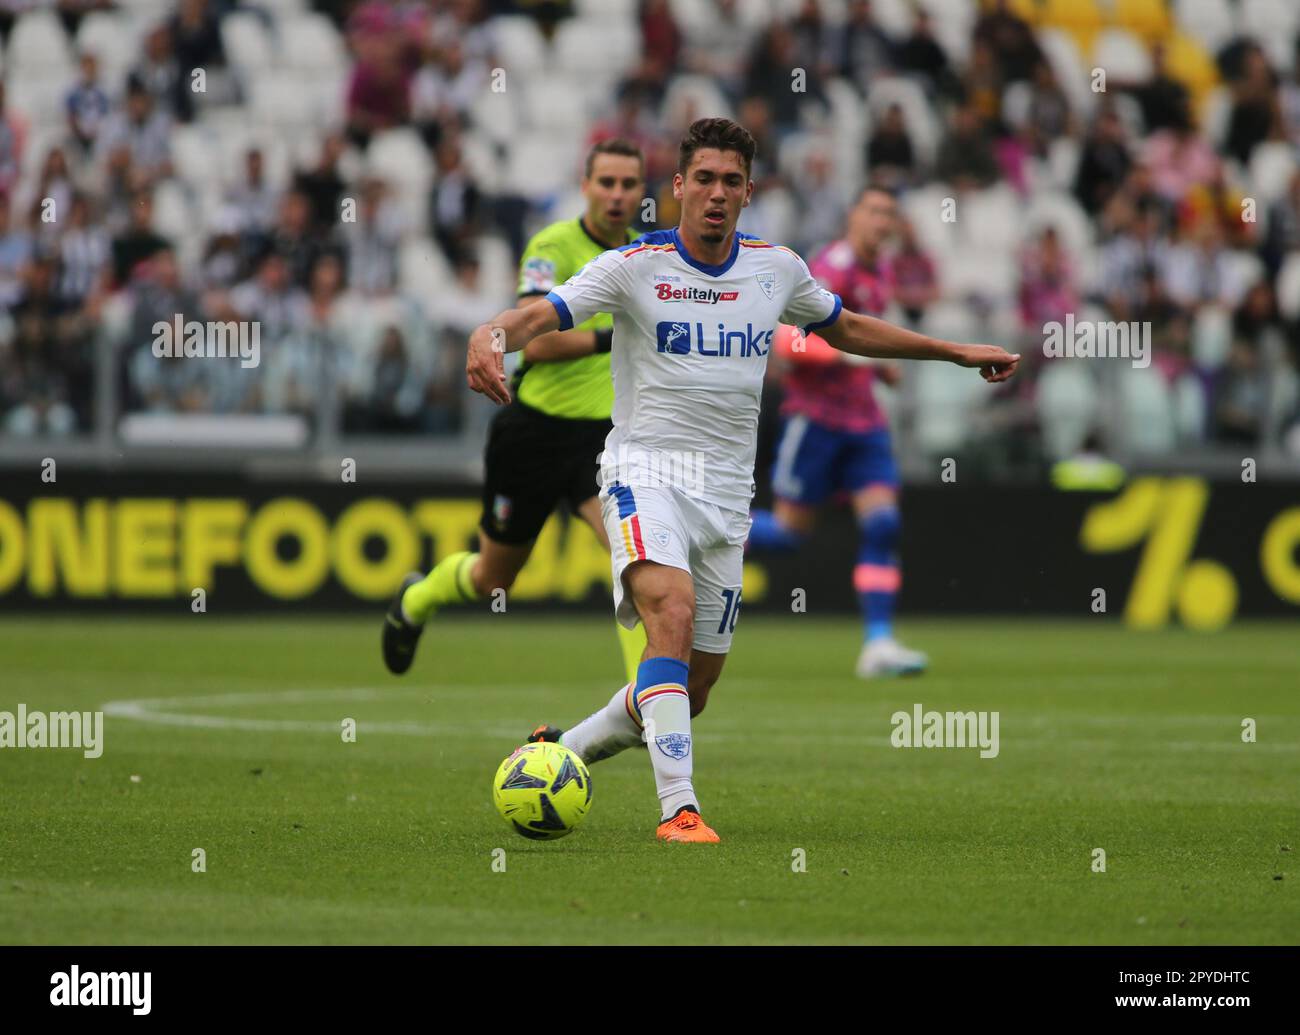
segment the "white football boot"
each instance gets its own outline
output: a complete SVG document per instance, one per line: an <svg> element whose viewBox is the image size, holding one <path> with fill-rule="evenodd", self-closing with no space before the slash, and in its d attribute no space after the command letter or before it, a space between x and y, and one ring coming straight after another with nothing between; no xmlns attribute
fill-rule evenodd
<svg viewBox="0 0 1300 1035"><path fill-rule="evenodd" d="M874 639L863 647L856 666L856 675L863 679L884 676L914 675L923 672L928 664L927 654L904 647L891 637Z"/></svg>

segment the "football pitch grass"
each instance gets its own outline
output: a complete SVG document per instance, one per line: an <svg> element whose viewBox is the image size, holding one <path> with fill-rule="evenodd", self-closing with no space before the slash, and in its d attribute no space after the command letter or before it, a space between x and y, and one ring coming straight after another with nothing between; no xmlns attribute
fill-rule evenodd
<svg viewBox="0 0 1300 1035"><path fill-rule="evenodd" d="M406 678L389 677L378 660L379 612L367 618L0 619L0 710L105 710L103 757L87 760L78 749L0 749L0 943L1295 943L1300 941L1300 652L1294 623L1240 624L1218 635L1126 632L1114 622L908 621L900 632L931 655L932 671L922 678L862 684L854 679L856 622L747 617L708 710L696 721L696 784L721 846L656 843L657 800L643 749L593 766L593 810L577 833L556 842L527 842L494 813L489 786L497 765L539 721L567 726L605 702L622 681L612 621L508 616L435 619ZM891 747L891 714L924 709L999 712L999 752ZM1257 743L1242 742L1244 718L1257 721ZM358 724L355 744L340 735L347 718ZM192 871L193 850L206 853L206 873ZM1094 872L1095 849L1105 850L1105 872Z"/></svg>

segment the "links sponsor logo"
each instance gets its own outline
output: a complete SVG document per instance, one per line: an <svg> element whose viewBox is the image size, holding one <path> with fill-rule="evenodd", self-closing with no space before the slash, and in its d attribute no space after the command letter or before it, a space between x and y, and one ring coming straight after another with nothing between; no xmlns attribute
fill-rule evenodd
<svg viewBox="0 0 1300 1035"><path fill-rule="evenodd" d="M748 322L743 330L729 329L722 323L716 324L716 330L706 331L703 323L682 321L661 321L656 326L657 352L685 356L693 351L705 357L763 357L767 355L772 343L774 328L756 328Z"/></svg>
<svg viewBox="0 0 1300 1035"><path fill-rule="evenodd" d="M151 972L81 972L79 966L73 965L68 972L55 972L51 977L50 1003L54 1006L130 1006L133 1014L139 1016L148 1015L151 1010Z"/></svg>
<svg viewBox="0 0 1300 1035"><path fill-rule="evenodd" d="M722 302L736 301L740 294L738 290L722 291L710 288L688 287L674 287L667 283L657 283L656 288L656 297L661 301L692 302L713 305Z"/></svg>
<svg viewBox="0 0 1300 1035"><path fill-rule="evenodd" d="M940 712L923 710L921 703L915 703L912 712L898 711L891 716L891 745L896 748L980 748L980 758L996 758L999 753L999 733L1000 713L996 711Z"/></svg>
<svg viewBox="0 0 1300 1035"><path fill-rule="evenodd" d="M16 712L0 711L0 749L49 748L72 748L83 750L84 758L97 759L102 755L104 712L56 711L48 713L36 710L29 711L24 703L18 703Z"/></svg>
<svg viewBox="0 0 1300 1035"><path fill-rule="evenodd" d="M152 355L160 359L199 358L216 359L239 358L241 367L254 368L260 365L260 323L256 321L186 321L177 313L172 322L158 321L150 329L155 336L152 345Z"/></svg>

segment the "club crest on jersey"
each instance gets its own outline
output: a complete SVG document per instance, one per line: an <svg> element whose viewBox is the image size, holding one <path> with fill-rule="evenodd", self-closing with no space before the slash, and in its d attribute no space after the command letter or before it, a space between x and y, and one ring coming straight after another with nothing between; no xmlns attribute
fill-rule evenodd
<svg viewBox="0 0 1300 1035"><path fill-rule="evenodd" d="M504 528L510 517L512 509L512 503L510 499L503 495L499 494L495 496L493 507L493 518L498 528Z"/></svg>
<svg viewBox="0 0 1300 1035"><path fill-rule="evenodd" d="M682 760L691 750L691 738L690 734L673 733L662 736L656 737L655 741L660 750L666 755L677 760Z"/></svg>
<svg viewBox="0 0 1300 1035"><path fill-rule="evenodd" d="M755 278L764 294L769 300L773 300L776 284L776 280L775 273L772 272L756 273Z"/></svg>
<svg viewBox="0 0 1300 1035"><path fill-rule="evenodd" d="M766 356L772 343L774 328L755 328L752 323L747 323L744 329L729 329L722 322L712 326L706 334L704 323L683 321L661 321L656 326L657 352L674 355L688 355L693 351L704 357L735 357L744 358Z"/></svg>

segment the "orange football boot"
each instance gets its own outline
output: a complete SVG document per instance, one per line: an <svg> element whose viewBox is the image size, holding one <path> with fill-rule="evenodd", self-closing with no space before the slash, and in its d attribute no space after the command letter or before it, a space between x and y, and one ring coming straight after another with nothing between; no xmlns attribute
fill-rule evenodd
<svg viewBox="0 0 1300 1035"><path fill-rule="evenodd" d="M704 823L698 812L685 805L670 819L663 821L657 829L657 838L667 842L719 843L720 839L717 833Z"/></svg>

